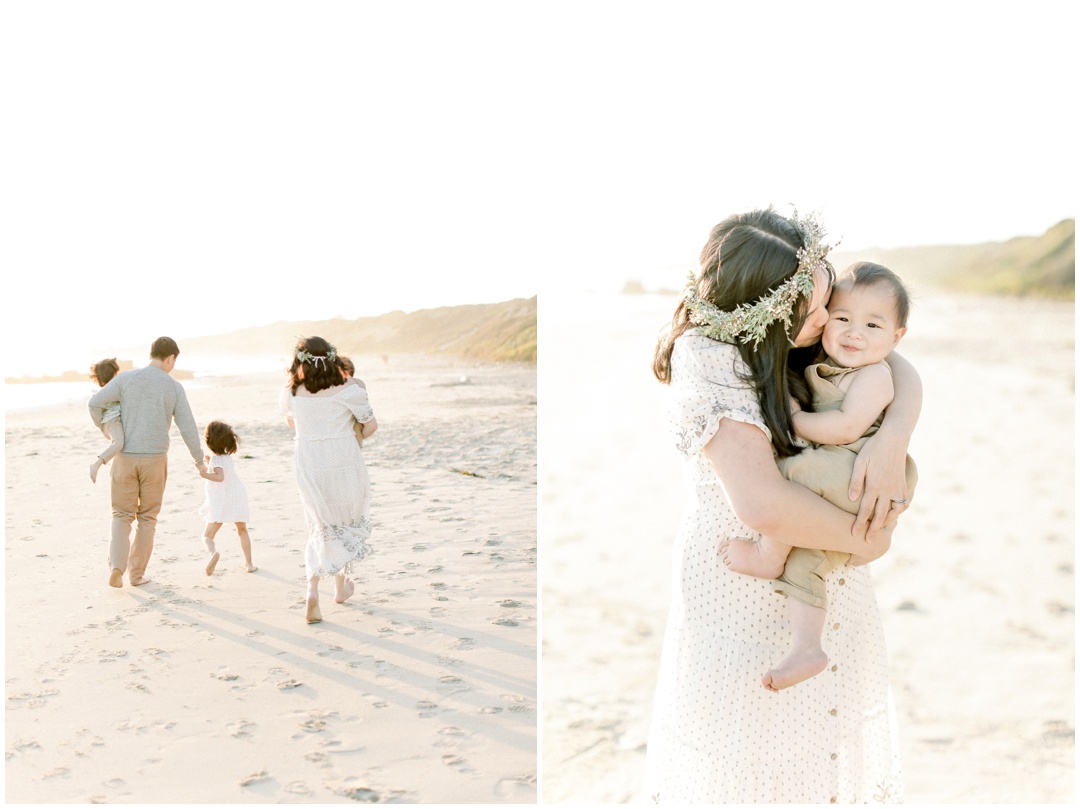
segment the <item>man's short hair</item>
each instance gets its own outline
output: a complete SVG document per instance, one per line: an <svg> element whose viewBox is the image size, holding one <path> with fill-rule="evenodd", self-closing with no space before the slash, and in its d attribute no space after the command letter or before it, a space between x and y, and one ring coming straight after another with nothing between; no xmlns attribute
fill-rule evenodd
<svg viewBox="0 0 1080 809"><path fill-rule="evenodd" d="M156 339L151 346L150 356L155 359L164 360L171 356L178 356L180 352L177 343L172 338L163 336Z"/></svg>

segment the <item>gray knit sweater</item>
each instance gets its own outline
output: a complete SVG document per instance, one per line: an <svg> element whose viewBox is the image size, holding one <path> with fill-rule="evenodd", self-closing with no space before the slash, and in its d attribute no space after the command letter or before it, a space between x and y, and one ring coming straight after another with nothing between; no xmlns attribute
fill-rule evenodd
<svg viewBox="0 0 1080 809"><path fill-rule="evenodd" d="M143 368L119 373L89 399L89 411L96 426L101 426L103 413L110 403L119 401L124 434L124 446L121 454L127 456L158 456L167 454L169 443L169 432L174 418L183 439L196 463L202 463L204 455L198 430L183 387L162 369L150 365Z"/></svg>

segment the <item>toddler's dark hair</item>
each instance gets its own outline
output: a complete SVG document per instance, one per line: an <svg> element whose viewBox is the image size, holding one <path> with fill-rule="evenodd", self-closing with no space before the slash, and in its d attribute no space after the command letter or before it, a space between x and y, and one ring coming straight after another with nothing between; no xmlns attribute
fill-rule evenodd
<svg viewBox="0 0 1080 809"><path fill-rule="evenodd" d="M98 383L100 387L104 387L119 371L119 366L116 358L108 358L93 364L90 368L89 378Z"/></svg>
<svg viewBox="0 0 1080 809"><path fill-rule="evenodd" d="M355 375L355 366L353 362L348 356L338 355L337 362L340 368L351 377Z"/></svg>
<svg viewBox="0 0 1080 809"><path fill-rule="evenodd" d="M232 454L237 451L239 439L229 424L215 420L208 424L205 431L205 438L208 448L216 455L225 455Z"/></svg>
<svg viewBox="0 0 1080 809"><path fill-rule="evenodd" d="M851 288L870 286L877 283L884 283L891 286L896 303L897 325L902 328L906 327L911 305L909 293L900 278L894 272L882 265L871 262L862 261L849 266L840 276L837 280L837 285L849 283Z"/></svg>

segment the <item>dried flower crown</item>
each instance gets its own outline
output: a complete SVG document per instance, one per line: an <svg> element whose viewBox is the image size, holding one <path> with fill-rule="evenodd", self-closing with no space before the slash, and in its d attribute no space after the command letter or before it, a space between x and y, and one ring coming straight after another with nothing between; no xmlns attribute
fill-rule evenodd
<svg viewBox="0 0 1080 809"><path fill-rule="evenodd" d="M328 344L329 348L327 355L314 355L300 348L296 349L295 354L296 359L302 363L311 363L316 369L321 361L325 370L327 362L335 362L337 358L337 348L331 344Z"/></svg>
<svg viewBox="0 0 1080 809"><path fill-rule="evenodd" d="M782 284L752 304L741 304L731 311L723 311L698 295L699 276L692 272L684 296L690 320L697 325L705 336L725 342L753 342L755 347L763 340L770 324L782 319L790 342L791 315L800 296L811 296L814 288L814 275L817 270L828 268L826 256L833 245L824 243L825 231L815 213L801 218L794 209L789 220L803 238L804 246L797 250L798 265L794 274Z"/></svg>

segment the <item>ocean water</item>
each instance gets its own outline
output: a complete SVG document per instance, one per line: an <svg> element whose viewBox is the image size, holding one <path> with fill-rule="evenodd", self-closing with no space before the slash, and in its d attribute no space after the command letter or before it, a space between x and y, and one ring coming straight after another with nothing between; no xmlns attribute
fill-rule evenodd
<svg viewBox="0 0 1080 809"><path fill-rule="evenodd" d="M178 368L191 371L196 378L181 380L188 390L215 383L215 378L245 374L281 371L283 375L288 362L287 358L267 355L259 356L219 355L182 355ZM3 384L3 413L10 413L87 401L99 387L88 379L84 382L51 382L27 384Z"/></svg>

